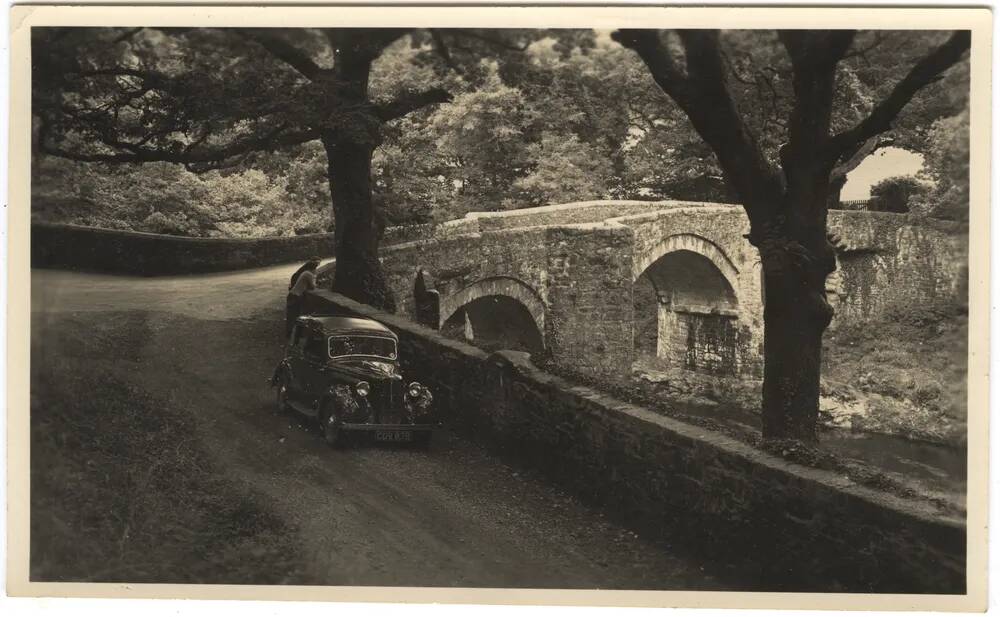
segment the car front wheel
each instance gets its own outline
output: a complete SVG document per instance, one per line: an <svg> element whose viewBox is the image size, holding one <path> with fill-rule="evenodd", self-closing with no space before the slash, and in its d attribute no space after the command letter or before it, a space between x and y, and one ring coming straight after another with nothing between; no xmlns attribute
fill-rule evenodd
<svg viewBox="0 0 1000 617"><path fill-rule="evenodd" d="M332 404L327 403L319 415L320 425L320 429L327 444L333 447L340 447L344 445L345 440L345 436Z"/></svg>
<svg viewBox="0 0 1000 617"><path fill-rule="evenodd" d="M289 382L287 374L283 374L278 380L276 387L276 403L278 414L287 414L290 408L288 402L289 396Z"/></svg>

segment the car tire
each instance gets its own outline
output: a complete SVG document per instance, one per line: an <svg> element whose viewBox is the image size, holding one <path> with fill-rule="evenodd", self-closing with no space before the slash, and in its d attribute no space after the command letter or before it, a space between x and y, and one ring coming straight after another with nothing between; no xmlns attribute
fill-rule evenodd
<svg viewBox="0 0 1000 617"><path fill-rule="evenodd" d="M340 429L340 423L333 412L332 404L326 403L318 416L320 432L328 445L335 448L339 448L345 446L346 437L343 430Z"/></svg>
<svg viewBox="0 0 1000 617"><path fill-rule="evenodd" d="M288 413L290 409L288 401L289 398L290 386L287 373L283 373L277 378L276 389L276 404L278 414L284 415Z"/></svg>

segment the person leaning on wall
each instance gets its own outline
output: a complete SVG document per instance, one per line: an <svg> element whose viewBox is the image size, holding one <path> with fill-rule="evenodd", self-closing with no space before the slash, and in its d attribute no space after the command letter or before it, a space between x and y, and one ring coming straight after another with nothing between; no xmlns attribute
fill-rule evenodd
<svg viewBox="0 0 1000 617"><path fill-rule="evenodd" d="M303 312L305 293L316 288L316 271L322 261L319 257L312 257L292 275L289 284L289 290L286 299L286 337L290 335L293 326L296 320Z"/></svg>

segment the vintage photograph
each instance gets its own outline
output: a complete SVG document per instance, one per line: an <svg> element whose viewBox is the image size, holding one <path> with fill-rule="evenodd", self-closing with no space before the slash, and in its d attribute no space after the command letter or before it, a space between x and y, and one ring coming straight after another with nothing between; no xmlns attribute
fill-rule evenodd
<svg viewBox="0 0 1000 617"><path fill-rule="evenodd" d="M27 577L31 583L129 583L966 595L968 589L970 424L985 428L986 405L969 401L970 316L988 307L970 302L970 125L975 127L971 29L906 29L902 19L896 29L571 27L303 27L46 25L30 27L30 535Z"/></svg>

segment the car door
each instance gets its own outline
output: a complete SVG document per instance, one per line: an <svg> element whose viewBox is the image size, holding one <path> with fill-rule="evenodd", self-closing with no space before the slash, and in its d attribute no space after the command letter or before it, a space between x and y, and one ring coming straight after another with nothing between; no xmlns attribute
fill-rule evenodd
<svg viewBox="0 0 1000 617"><path fill-rule="evenodd" d="M286 355L291 374L289 385L292 398L298 401L307 401L306 384L302 377L308 372L306 359L304 357L304 348L307 334L306 327L301 324L296 324L290 337Z"/></svg>
<svg viewBox="0 0 1000 617"><path fill-rule="evenodd" d="M324 390L323 378L325 371L327 357L326 336L323 332L317 329L310 328L305 331L303 338L301 361L298 378L301 384L302 402L309 406L310 411L314 411L319 398Z"/></svg>

